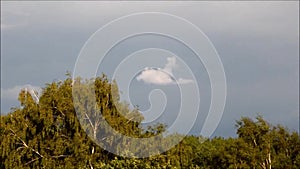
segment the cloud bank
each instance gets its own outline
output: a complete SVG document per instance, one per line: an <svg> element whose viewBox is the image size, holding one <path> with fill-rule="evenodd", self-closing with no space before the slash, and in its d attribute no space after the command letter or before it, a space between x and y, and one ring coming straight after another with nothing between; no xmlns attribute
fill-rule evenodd
<svg viewBox="0 0 300 169"><path fill-rule="evenodd" d="M150 68L146 67L136 78L138 81L142 81L147 84L163 85L182 84L186 84L193 83L193 80L189 79L180 78L176 81L174 78L173 74L173 70L177 67L176 60L177 59L173 56L174 57L169 57L167 58L167 62L164 68Z"/></svg>
<svg viewBox="0 0 300 169"><path fill-rule="evenodd" d="M38 86L34 86L29 84L27 85L18 85L11 88L9 88L5 89L1 88L1 99L9 99L13 100L17 99L20 92L23 89L29 92L35 101L38 102L39 100L39 95L42 89Z"/></svg>

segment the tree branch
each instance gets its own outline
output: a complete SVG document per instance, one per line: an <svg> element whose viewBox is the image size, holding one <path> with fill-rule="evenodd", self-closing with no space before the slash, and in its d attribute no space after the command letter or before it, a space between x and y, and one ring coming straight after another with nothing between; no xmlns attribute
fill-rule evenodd
<svg viewBox="0 0 300 169"><path fill-rule="evenodd" d="M42 158L44 158L44 156L39 153L39 152L32 148L28 146L22 138L20 138L10 127L9 131L10 130L15 137L16 137L22 142L23 146L26 146L24 147L28 148L38 155Z"/></svg>
<svg viewBox="0 0 300 169"><path fill-rule="evenodd" d="M37 157L39 158L36 158L26 163L25 166L41 158L42 157Z"/></svg>
<svg viewBox="0 0 300 169"><path fill-rule="evenodd" d="M91 121L88 115L87 114L86 112L85 115L88 120L90 124L94 131L94 126Z"/></svg>

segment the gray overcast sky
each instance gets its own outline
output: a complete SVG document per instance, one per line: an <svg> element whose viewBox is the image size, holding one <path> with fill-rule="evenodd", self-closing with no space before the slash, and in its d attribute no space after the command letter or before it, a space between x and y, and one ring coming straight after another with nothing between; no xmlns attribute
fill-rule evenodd
<svg viewBox="0 0 300 169"><path fill-rule="evenodd" d="M1 1L1 113L4 114L9 111L11 106L18 106L17 93L24 85L30 85L34 87L43 87L45 83L64 78L65 71L72 71L77 57L86 40L97 30L102 26L113 19L136 12L165 12L185 18L200 28L212 42L217 50L223 63L227 79L228 88L226 105L222 120L214 135L221 136L235 136L235 130L234 125L236 120L243 116L255 117L257 113L261 114L269 121L274 124L279 123L293 130L299 131L299 2L163 2L23 2L13 2ZM196 128L194 133L199 132Z"/></svg>

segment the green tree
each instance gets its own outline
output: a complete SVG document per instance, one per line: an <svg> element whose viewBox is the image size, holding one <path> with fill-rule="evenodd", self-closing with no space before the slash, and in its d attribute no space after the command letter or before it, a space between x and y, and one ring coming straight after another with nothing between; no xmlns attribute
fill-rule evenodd
<svg viewBox="0 0 300 169"><path fill-rule="evenodd" d="M199 136L190 135L186 136L176 133L165 135L159 135L166 130L166 126L162 124L151 125L146 128L141 126L143 118L138 109L130 109L128 104L120 101L119 91L116 82L109 80L103 75L94 79L88 80L77 79L73 81L69 76L65 81L49 83L44 87L38 102L33 99L29 92L22 90L19 95L20 107L14 108L6 116L1 116L0 135L0 168L6 169L17 168L75 168L90 169L103 168L107 169L116 168L140 168L151 169L162 168L166 169L181 168L223 169L228 168L237 169L254 168L269 169L273 168L284 169L298 169L300 165L300 138L298 132L292 132L280 125L272 126L259 115L255 120L243 117L236 123L238 138L227 138L217 137L209 139ZM162 150L181 139L181 142L166 152L146 158L127 158L114 155L101 147L112 147L117 151L121 151L125 148L134 149L140 153L151 148ZM149 143L140 143L117 137L110 132L103 122L108 122L111 127L124 135L135 137L149 138ZM153 144L153 139L157 139L160 144ZM95 142L101 140L99 147ZM93 93L88 89L93 88Z"/></svg>

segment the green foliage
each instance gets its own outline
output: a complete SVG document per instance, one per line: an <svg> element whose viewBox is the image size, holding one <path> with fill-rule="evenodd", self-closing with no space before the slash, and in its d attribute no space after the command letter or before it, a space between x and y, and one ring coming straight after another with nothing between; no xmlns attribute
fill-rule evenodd
<svg viewBox="0 0 300 169"><path fill-rule="evenodd" d="M115 145L116 150L122 150L122 145L128 141L124 139L117 140L108 133L108 129L102 127L104 119L116 130L125 135L133 137L145 137L150 138L165 131L167 126L160 124L150 126L146 129L141 127L142 116L137 109L130 110L128 104L120 102L120 98L118 88L115 82L110 82L104 75L93 80L83 81L79 78L74 81L69 77L62 82L54 82L46 85L42 92L38 104L26 90L20 92L19 99L21 107L13 109L8 115L1 116L0 135L0 168L6 169L17 168L83 168L103 168L107 169L118 168L142 168L149 169L162 168L166 169L181 168L225 169L230 168L234 169L243 168L263 168L295 169L300 167L300 138L298 133L292 132L281 126L272 126L259 116L254 120L244 117L237 121L237 138L218 138L209 139L198 136L187 136L178 144L167 152L146 158L125 158L109 153L97 145L94 140L104 140L103 146ZM160 145L150 145L154 147L161 148L184 136L178 134L173 134L156 138L167 140ZM149 146L131 142L131 147L140 150L148 150ZM85 101L95 96L95 104ZM74 94L79 96L77 100L73 100ZM90 87L94 89L94 94L89 91ZM72 93L74 87L76 92Z"/></svg>

